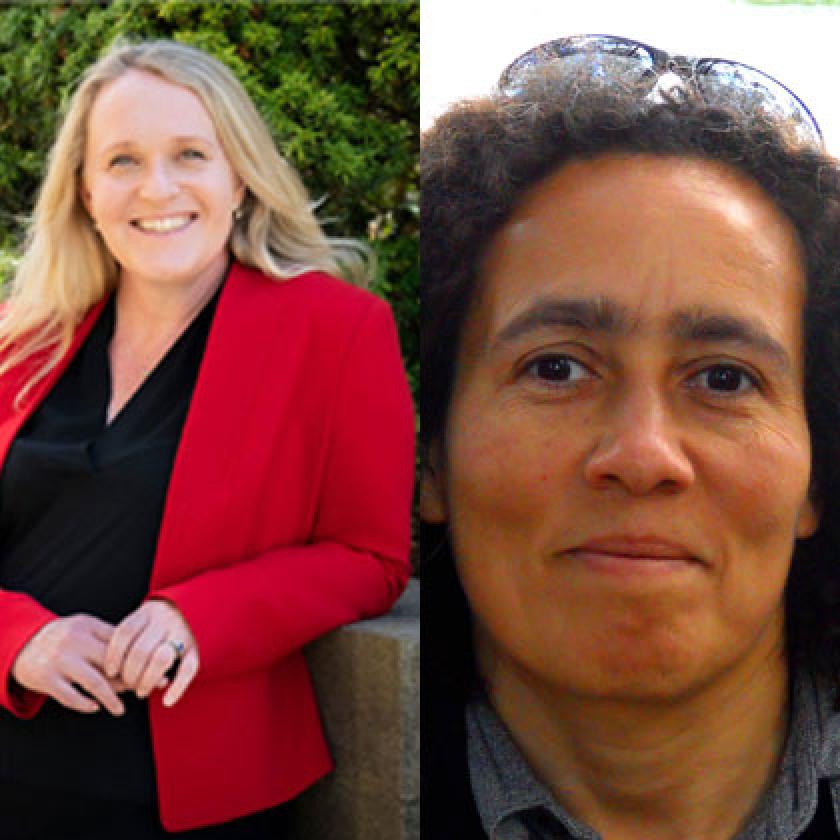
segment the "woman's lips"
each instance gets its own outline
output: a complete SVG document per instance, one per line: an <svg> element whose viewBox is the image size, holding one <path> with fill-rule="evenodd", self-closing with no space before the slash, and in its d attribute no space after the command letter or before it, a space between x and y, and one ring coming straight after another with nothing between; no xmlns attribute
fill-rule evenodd
<svg viewBox="0 0 840 840"><path fill-rule="evenodd" d="M194 212L185 214L172 214L168 216L143 219L136 219L131 221L131 226L140 233L152 236L167 236L180 233L189 228L198 217Z"/></svg>
<svg viewBox="0 0 840 840"><path fill-rule="evenodd" d="M565 555L583 564L592 571L618 575L657 575L678 573L696 569L705 564L686 547L674 542L657 538L636 538L616 537L589 541L565 552Z"/></svg>

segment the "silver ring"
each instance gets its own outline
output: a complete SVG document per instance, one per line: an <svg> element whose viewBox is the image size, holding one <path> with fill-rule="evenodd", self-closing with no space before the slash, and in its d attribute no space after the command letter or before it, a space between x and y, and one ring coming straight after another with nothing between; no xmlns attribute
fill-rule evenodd
<svg viewBox="0 0 840 840"><path fill-rule="evenodd" d="M172 648L175 654L176 662L180 662L183 657L186 650L186 646L184 642L179 640L173 640L171 639L166 641Z"/></svg>

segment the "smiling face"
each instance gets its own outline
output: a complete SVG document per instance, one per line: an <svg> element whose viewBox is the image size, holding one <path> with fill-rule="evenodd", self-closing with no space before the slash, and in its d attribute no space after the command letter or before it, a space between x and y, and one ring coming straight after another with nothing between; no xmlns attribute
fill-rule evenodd
<svg viewBox="0 0 840 840"><path fill-rule="evenodd" d="M225 155L210 117L198 97L190 91L144 72L130 71L105 87L96 98L88 120L81 197L109 250L121 267L120 282L199 285L217 282L227 262L226 247L232 224L232 214L244 197L244 188Z"/></svg>
<svg viewBox="0 0 840 840"><path fill-rule="evenodd" d="M424 519L449 522L457 568L475 619L477 653L481 669L491 681L517 674L557 689L600 697L673 697L706 684L735 667L749 668L783 650L783 593L795 538L813 534L819 519L809 499L810 444L803 399L803 265L794 229L757 186L715 163L670 158L610 156L567 164L534 188L495 237L479 270L479 291L463 329L444 449L421 506Z"/></svg>

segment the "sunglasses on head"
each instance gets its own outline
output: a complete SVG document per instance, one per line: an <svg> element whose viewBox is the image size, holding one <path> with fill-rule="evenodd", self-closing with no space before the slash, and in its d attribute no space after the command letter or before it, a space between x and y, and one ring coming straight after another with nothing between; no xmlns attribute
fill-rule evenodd
<svg viewBox="0 0 840 840"><path fill-rule="evenodd" d="M526 82L543 68L568 66L586 74L594 81L604 83L619 79L647 90L646 100L653 102L678 102L690 96L698 96L709 105L723 107L733 105L733 91L752 106L789 125L800 142L818 146L823 146L822 133L813 115L803 101L778 80L754 67L738 62L719 58L697 58L675 55L628 38L608 35L580 35L553 40L531 49L512 62L501 75L498 88L504 95L515 96Z"/></svg>

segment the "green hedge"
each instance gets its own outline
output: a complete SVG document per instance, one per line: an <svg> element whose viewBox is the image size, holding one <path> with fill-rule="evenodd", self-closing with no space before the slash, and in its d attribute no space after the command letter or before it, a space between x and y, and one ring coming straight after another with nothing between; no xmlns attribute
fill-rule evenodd
<svg viewBox="0 0 840 840"><path fill-rule="evenodd" d="M11 252L19 245L23 219L31 210L59 114L80 75L117 36L166 37L199 46L225 62L240 78L270 126L279 147L301 173L312 197L325 199L318 215L330 220L329 233L367 239L378 256L379 268L374 290L389 300L397 316L412 385L418 382L418 282L417 259L418 213L417 173L419 86L419 7L418 2L286 3L233 0L226 2L139 2L132 0L81 3L64 1L0 6L0 249ZM8 264L0 257L0 272Z"/></svg>

